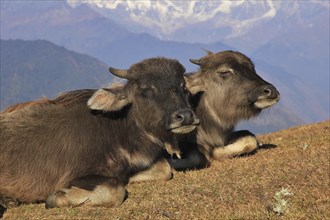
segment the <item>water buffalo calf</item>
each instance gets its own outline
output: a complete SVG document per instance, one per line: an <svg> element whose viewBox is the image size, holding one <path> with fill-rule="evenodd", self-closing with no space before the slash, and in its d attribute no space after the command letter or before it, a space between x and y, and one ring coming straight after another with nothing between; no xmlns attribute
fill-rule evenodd
<svg viewBox="0 0 330 220"><path fill-rule="evenodd" d="M221 160L222 158L231 157L245 153L251 152L257 148L257 141L254 135L248 131L234 131L236 124L241 121L249 119L258 115L262 110L271 106L278 102L280 97L279 93L275 87L261 78L256 72L253 62L246 56L240 52L230 51L225 51L217 53L208 52L207 56L197 60L193 59L189 60L200 67L199 71L185 76L187 87L193 95L190 101L194 109L197 116L201 119L201 123L197 130L186 136L181 140L181 145L186 156L186 160L181 160L175 161L172 165L177 168L200 167L206 166L212 159ZM194 151L193 144L197 147L199 151Z"/></svg>
<svg viewBox="0 0 330 220"><path fill-rule="evenodd" d="M166 161L159 159L165 144L175 146L177 142L174 134L186 133L194 130L199 122L193 111L189 108L183 75L185 69L178 61L164 58L152 58L133 65L127 70L121 70L110 67L110 72L120 77L128 79L127 83L123 86L96 90L78 90L65 93L54 99L37 101L11 107L0 114L0 195L4 198L14 198L21 202L28 203L42 201L46 201L46 207L75 206L81 204L115 206L121 204L124 199L126 192L125 187L131 176L140 171L147 169L156 161L162 161L153 166L163 171L157 176L148 176L149 179L170 178L171 169Z"/></svg>

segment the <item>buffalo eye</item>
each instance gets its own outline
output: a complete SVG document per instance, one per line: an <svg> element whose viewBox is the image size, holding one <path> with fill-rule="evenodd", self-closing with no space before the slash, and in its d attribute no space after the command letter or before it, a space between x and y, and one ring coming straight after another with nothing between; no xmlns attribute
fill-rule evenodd
<svg viewBox="0 0 330 220"><path fill-rule="evenodd" d="M123 100L128 98L124 95L120 95L122 96L119 96L119 100Z"/></svg>
<svg viewBox="0 0 330 220"><path fill-rule="evenodd" d="M145 84L141 84L140 87L140 89L141 93L140 91L141 96L145 98L149 98L152 97L152 96L154 92L154 88L149 86Z"/></svg>
<svg viewBox="0 0 330 220"><path fill-rule="evenodd" d="M144 90L148 88L148 85L147 85L143 83L140 84L140 89Z"/></svg>
<svg viewBox="0 0 330 220"><path fill-rule="evenodd" d="M232 70L221 70L217 71L217 74L222 77L225 78L229 76L233 73Z"/></svg>
<svg viewBox="0 0 330 220"><path fill-rule="evenodd" d="M141 96L144 98L148 98L152 97L153 93L154 92L150 89L146 89L141 91Z"/></svg>

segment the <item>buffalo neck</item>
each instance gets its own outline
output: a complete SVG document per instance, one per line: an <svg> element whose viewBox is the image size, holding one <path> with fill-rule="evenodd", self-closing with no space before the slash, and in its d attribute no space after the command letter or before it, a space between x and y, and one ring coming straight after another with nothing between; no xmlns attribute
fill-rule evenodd
<svg viewBox="0 0 330 220"><path fill-rule="evenodd" d="M196 115L202 120L197 130L197 140L198 144L210 146L215 147L224 146L227 142L226 137L233 131L235 124L228 121L229 120L224 120L214 107L210 105L204 94L201 97L199 102L195 109Z"/></svg>
<svg viewBox="0 0 330 220"><path fill-rule="evenodd" d="M120 147L124 149L130 154L138 153L145 153L151 156L157 156L161 151L163 147L163 143L152 133L147 131L140 125L134 116L129 112L123 117L119 117L112 114L102 114L98 116L99 123L103 126L105 131L108 131L116 134L110 137L109 146L108 150L112 150L113 146L120 143Z"/></svg>

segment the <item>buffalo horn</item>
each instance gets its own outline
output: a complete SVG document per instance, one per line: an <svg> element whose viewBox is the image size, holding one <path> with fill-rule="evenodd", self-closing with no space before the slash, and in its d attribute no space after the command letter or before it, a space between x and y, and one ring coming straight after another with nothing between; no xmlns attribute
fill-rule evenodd
<svg viewBox="0 0 330 220"><path fill-rule="evenodd" d="M212 55L214 53L208 50L204 49L203 49L207 54L208 55Z"/></svg>
<svg viewBox="0 0 330 220"><path fill-rule="evenodd" d="M109 67L109 71L114 75L121 78L128 78L128 71L126 70L117 69L112 67Z"/></svg>
<svg viewBox="0 0 330 220"><path fill-rule="evenodd" d="M200 66L201 65L201 61L197 59L189 59L191 63L195 64Z"/></svg>

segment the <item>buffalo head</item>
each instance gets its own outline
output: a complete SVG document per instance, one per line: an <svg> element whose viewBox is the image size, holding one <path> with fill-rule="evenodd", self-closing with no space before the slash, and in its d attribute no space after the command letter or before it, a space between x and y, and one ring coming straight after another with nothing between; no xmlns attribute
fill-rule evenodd
<svg viewBox="0 0 330 220"><path fill-rule="evenodd" d="M89 107L94 110L111 111L117 111L129 108L130 115L142 129L148 132L159 136L166 130L175 133L186 133L194 130L199 123L199 121L189 106L187 98L188 92L186 91L185 82L183 76L185 69L178 61L164 58L152 58L133 65L127 70L118 69L110 67L110 72L118 77L128 79L125 85L110 89L100 89L92 96L88 103Z"/></svg>
<svg viewBox="0 0 330 220"><path fill-rule="evenodd" d="M229 123L231 126L242 119L247 119L258 114L263 109L269 107L278 102L280 97L279 93L275 87L260 77L256 72L253 62L246 56L240 52L230 51L225 51L217 53L208 52L208 54L200 59L190 59L191 62L201 67L198 73L186 76L187 87L192 94L199 94L203 93L203 101L202 105L209 109L217 120L224 124Z"/></svg>

